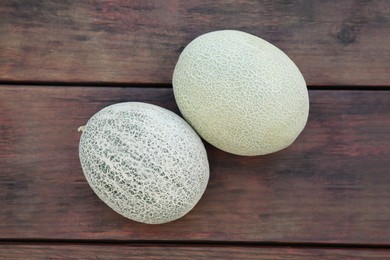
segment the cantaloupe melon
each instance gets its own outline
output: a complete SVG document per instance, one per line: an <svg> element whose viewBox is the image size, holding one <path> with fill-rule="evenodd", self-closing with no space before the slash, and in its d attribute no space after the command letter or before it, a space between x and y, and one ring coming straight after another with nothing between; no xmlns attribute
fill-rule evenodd
<svg viewBox="0 0 390 260"><path fill-rule="evenodd" d="M309 104L308 92L305 81L300 71L291 59L277 47L258 37L244 32L232 30L223 30L207 33L200 36L187 45L181 54L175 68L172 80L175 98L179 108L184 117L204 139L213 145L227 152L240 155L262 155L278 151L290 145L302 131L308 118Z"/></svg>
<svg viewBox="0 0 390 260"><path fill-rule="evenodd" d="M196 133L181 117L166 109L150 104L134 102L127 102L109 106L101 110L90 118L86 126L81 128L82 132L79 148L79 155L83 171L89 184L101 200L121 215L136 221L151 224L158 224L175 220L183 216L195 206L206 189L209 177L209 168L206 151L202 142Z"/></svg>

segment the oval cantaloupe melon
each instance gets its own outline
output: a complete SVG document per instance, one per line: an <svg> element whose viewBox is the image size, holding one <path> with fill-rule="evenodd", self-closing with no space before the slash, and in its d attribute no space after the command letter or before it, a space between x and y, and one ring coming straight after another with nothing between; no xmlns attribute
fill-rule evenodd
<svg viewBox="0 0 390 260"><path fill-rule="evenodd" d="M209 177L209 168L206 151L201 140L192 128L182 118L170 111L154 105L135 102L128 102L108 106L97 113L88 121L87 125L81 128L82 132L79 148L79 155L83 171L88 182L99 198L118 213L130 219L143 223L156 224L172 221L181 217L191 210L200 199L206 188Z"/></svg>
<svg viewBox="0 0 390 260"><path fill-rule="evenodd" d="M308 118L309 102L305 80L297 67L291 59L279 49L261 38L243 32L231 30L223 30L204 34L192 41L182 52L176 65L173 76L173 86L175 98L179 108L184 117L204 139L213 145L227 152L240 155L262 155L278 151L290 145L302 131Z"/></svg>

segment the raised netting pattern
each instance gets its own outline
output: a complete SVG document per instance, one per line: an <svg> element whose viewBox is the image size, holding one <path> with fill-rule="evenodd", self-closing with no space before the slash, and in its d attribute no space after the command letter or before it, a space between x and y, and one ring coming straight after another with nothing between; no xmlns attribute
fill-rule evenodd
<svg viewBox="0 0 390 260"><path fill-rule="evenodd" d="M181 54L175 68L173 76L173 87L176 101L181 112L185 118L204 139L222 150L239 155L259 155L271 153L282 149L291 144L302 131L308 118L309 102L305 80L297 67L291 59L275 46L258 37L243 32L231 30L223 30L204 34L200 36L187 45Z"/></svg>
<svg viewBox="0 0 390 260"><path fill-rule="evenodd" d="M206 151L201 140L191 127L179 116L168 110L150 104L134 102L128 102L109 106L96 113L88 122L84 128L80 141L79 152L82 168L89 184L98 196L115 211L126 217L136 221L152 224L164 223L180 218L190 211L200 199L206 188L209 177L209 168Z"/></svg>

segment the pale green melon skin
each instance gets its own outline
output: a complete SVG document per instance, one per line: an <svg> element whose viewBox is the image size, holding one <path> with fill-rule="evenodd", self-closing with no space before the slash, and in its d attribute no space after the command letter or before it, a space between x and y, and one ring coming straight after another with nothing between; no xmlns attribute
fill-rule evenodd
<svg viewBox="0 0 390 260"><path fill-rule="evenodd" d="M92 117L83 129L79 146L79 156L84 174L89 184L101 200L118 213L132 220L149 224L159 224L169 222L182 217L196 205L205 191L209 177L209 167L206 150L201 140L194 130L181 117L170 111L154 105L136 102L127 102L109 106L101 110Z"/></svg>
<svg viewBox="0 0 390 260"><path fill-rule="evenodd" d="M251 156L269 154L285 148L294 142L303 129L307 121L309 112L309 98L305 81L300 71L291 59L277 47L258 37L244 32L231 30L224 30L207 33L200 36L187 45L181 54L175 67L172 80L175 99L183 116L205 140L220 149L233 154Z"/></svg>

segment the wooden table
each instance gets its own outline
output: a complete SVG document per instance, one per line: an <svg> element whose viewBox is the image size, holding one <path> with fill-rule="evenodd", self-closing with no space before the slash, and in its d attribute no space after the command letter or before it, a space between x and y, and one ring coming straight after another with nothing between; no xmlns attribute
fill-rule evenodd
<svg viewBox="0 0 390 260"><path fill-rule="evenodd" d="M308 1L197 1L114 1L110 0L58 1L43 0L37 1L1 0L0 8L0 259L83 258L119 259L127 258L150 259L390 259L390 2L385 0L361 1ZM199 204L185 218L163 225L147 225L134 222L118 215L97 198L85 180L78 157L79 126L100 109L110 104L126 101L141 101L156 104L178 112L171 89L171 77L176 60L186 44L201 33L226 28L246 31L264 38L282 49L297 63L308 83L311 105L307 127L293 145L280 152L264 156L244 157L228 154L206 144L211 168L210 184Z"/></svg>

